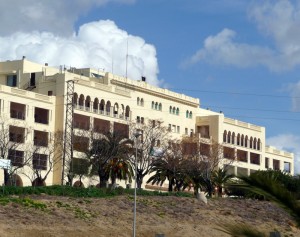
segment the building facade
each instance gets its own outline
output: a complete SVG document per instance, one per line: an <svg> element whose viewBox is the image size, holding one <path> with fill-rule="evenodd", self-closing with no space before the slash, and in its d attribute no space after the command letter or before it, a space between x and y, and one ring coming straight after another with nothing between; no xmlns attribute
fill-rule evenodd
<svg viewBox="0 0 300 237"><path fill-rule="evenodd" d="M31 170L41 169L40 173L46 175L49 166L53 167L45 180L45 185L60 184L62 179L63 165L59 162L54 162L52 157L64 155L60 152L53 151L57 133L66 131L68 124L68 96L70 96L69 86L72 85L72 100L74 104L72 108L74 133L73 141L74 157L78 159L82 159L82 150L89 146L89 137L82 138L82 131L105 132L111 129L122 131L128 131L130 122L145 123L149 120L162 120L169 128L173 137L178 138L192 134L199 134L203 139L212 140L224 145L224 157L234 151L237 158L230 166L230 172L237 174L249 174L254 171L270 168L278 170L284 170L292 174L294 170L293 161L293 154L270 147L265 145L265 128L224 117L224 113L218 113L200 108L200 100L165 89L153 86L147 83L144 77L137 81L122 77L106 72L85 68L80 69L74 68L67 69L62 66L57 68L31 62L24 57L22 60L0 62L0 114L2 121L2 126L8 129L8 143L12 144L8 152L2 154L2 158L11 160L12 166L18 166L31 155L31 163L16 171L16 176L20 184L31 185L35 177Z"/></svg>

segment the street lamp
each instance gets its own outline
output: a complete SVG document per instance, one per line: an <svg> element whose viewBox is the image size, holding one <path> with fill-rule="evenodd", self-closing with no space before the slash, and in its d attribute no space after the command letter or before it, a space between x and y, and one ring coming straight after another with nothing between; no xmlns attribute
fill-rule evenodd
<svg viewBox="0 0 300 237"><path fill-rule="evenodd" d="M137 185L137 149L138 151L137 146L138 137L142 135L142 133L137 132L133 134L133 135L135 139L136 154L135 155L135 177L134 194L134 209L133 213L134 211L133 224L133 232L132 236L135 237L136 237L136 199L137 193L136 195Z"/></svg>

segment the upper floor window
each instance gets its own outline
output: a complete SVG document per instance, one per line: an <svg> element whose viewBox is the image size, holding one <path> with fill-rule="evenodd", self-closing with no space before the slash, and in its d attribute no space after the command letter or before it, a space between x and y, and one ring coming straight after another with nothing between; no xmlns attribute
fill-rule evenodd
<svg viewBox="0 0 300 237"><path fill-rule="evenodd" d="M17 75L8 75L7 78L7 86L14 87L18 86L17 85Z"/></svg>

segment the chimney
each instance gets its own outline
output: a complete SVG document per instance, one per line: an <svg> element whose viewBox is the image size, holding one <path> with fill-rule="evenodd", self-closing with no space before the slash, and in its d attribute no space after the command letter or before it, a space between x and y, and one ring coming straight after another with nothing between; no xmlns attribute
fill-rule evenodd
<svg viewBox="0 0 300 237"><path fill-rule="evenodd" d="M142 81L146 82L144 81L146 81L146 77L144 76L141 77Z"/></svg>

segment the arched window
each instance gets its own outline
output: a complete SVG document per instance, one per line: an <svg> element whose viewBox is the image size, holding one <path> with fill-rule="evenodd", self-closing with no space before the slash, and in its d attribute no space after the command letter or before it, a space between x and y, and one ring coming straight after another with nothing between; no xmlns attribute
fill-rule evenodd
<svg viewBox="0 0 300 237"><path fill-rule="evenodd" d="M76 105L77 105L78 99L78 94L76 93L74 93L73 100L73 104Z"/></svg>
<svg viewBox="0 0 300 237"><path fill-rule="evenodd" d="M262 140L258 139L257 146L257 150L260 150L261 148L261 141Z"/></svg>
<svg viewBox="0 0 300 237"><path fill-rule="evenodd" d="M109 113L111 109L111 102L109 101L107 101L106 106L106 112Z"/></svg>
<svg viewBox="0 0 300 237"><path fill-rule="evenodd" d="M250 140L250 148L253 148L253 137L251 135Z"/></svg>
<svg viewBox="0 0 300 237"><path fill-rule="evenodd" d="M176 115L179 115L179 108L177 108L176 111Z"/></svg>
<svg viewBox="0 0 300 237"><path fill-rule="evenodd" d="M114 115L117 115L118 113L119 108L118 103L115 103L114 106Z"/></svg>
<svg viewBox="0 0 300 237"><path fill-rule="evenodd" d="M121 104L121 109L120 114L124 115L124 106L125 105Z"/></svg>
<svg viewBox="0 0 300 237"><path fill-rule="evenodd" d="M238 134L237 137L237 145L240 145L240 134Z"/></svg>
<svg viewBox="0 0 300 237"><path fill-rule="evenodd" d="M256 149L257 147L257 138L254 138L253 145L253 149Z"/></svg>
<svg viewBox="0 0 300 237"><path fill-rule="evenodd" d="M242 135L241 138L241 146L244 146L244 135Z"/></svg>
<svg viewBox="0 0 300 237"><path fill-rule="evenodd" d="M190 111L189 114L189 118L192 118L192 111Z"/></svg>
<svg viewBox="0 0 300 237"><path fill-rule="evenodd" d="M162 105L163 104L159 103L159 108L158 106L159 111L162 111Z"/></svg>
<svg viewBox="0 0 300 237"><path fill-rule="evenodd" d="M105 105L105 101L102 99L100 103L100 111L104 111Z"/></svg>
<svg viewBox="0 0 300 237"><path fill-rule="evenodd" d="M141 98L137 97L137 105L140 105L140 99Z"/></svg>
<svg viewBox="0 0 300 237"><path fill-rule="evenodd" d="M223 134L223 142L226 142L227 138L227 131L225 130Z"/></svg>
<svg viewBox="0 0 300 237"><path fill-rule="evenodd" d="M176 113L176 109L177 108L173 107L172 112L174 115Z"/></svg>
<svg viewBox="0 0 300 237"><path fill-rule="evenodd" d="M232 144L235 144L235 133L233 131L232 136Z"/></svg>
<svg viewBox="0 0 300 237"><path fill-rule="evenodd" d="M83 109L84 103L84 95L81 94L79 98L79 105L80 109Z"/></svg>
<svg viewBox="0 0 300 237"><path fill-rule="evenodd" d="M93 109L95 113L97 113L99 105L99 99L97 98L95 98L93 104Z"/></svg>
<svg viewBox="0 0 300 237"><path fill-rule="evenodd" d="M158 103L156 101L155 106L155 110L158 110Z"/></svg>
<svg viewBox="0 0 300 237"><path fill-rule="evenodd" d="M229 130L227 137L227 143L231 143L231 132Z"/></svg>
<svg viewBox="0 0 300 237"><path fill-rule="evenodd" d="M87 96L85 102L85 108L88 112L90 109L90 104L91 100L90 96Z"/></svg>
<svg viewBox="0 0 300 237"><path fill-rule="evenodd" d="M128 118L130 117L130 107L128 106L126 106L125 117Z"/></svg>
<svg viewBox="0 0 300 237"><path fill-rule="evenodd" d="M141 98L140 103L141 106L144 106L144 100L145 99Z"/></svg>
<svg viewBox="0 0 300 237"><path fill-rule="evenodd" d="M170 106L169 109L169 113L172 113L172 106Z"/></svg>
<svg viewBox="0 0 300 237"><path fill-rule="evenodd" d="M187 109L186 114L186 118L189 118L189 111Z"/></svg>
<svg viewBox="0 0 300 237"><path fill-rule="evenodd" d="M245 139L245 147L248 147L248 136L246 134Z"/></svg>
<svg viewBox="0 0 300 237"><path fill-rule="evenodd" d="M155 105L154 101L152 101L152 106L151 104L152 109L154 109Z"/></svg>

